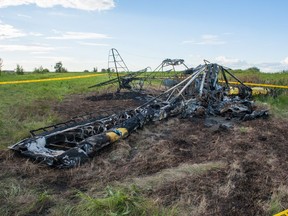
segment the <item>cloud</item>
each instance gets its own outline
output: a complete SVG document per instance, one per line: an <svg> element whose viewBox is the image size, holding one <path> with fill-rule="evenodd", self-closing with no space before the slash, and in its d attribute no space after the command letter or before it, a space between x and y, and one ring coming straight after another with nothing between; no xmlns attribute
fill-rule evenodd
<svg viewBox="0 0 288 216"><path fill-rule="evenodd" d="M282 64L287 65L288 65L288 57L285 58L285 59L281 61Z"/></svg>
<svg viewBox="0 0 288 216"><path fill-rule="evenodd" d="M194 40L186 40L181 42L184 44L195 44L197 42Z"/></svg>
<svg viewBox="0 0 288 216"><path fill-rule="evenodd" d="M233 69L245 69L253 67L257 67L258 68L263 72L279 72L285 70L287 70L288 66L288 57L283 60L284 61L278 62L264 62L256 63L246 62L245 60L241 60L236 58L230 58L223 56L217 56L219 57L215 57L215 62L221 64L221 65L229 67Z"/></svg>
<svg viewBox="0 0 288 216"><path fill-rule="evenodd" d="M28 15L24 14L17 14L18 17L26 18L27 19L31 19L32 17ZM0 4L1 4L1 3L0 2Z"/></svg>
<svg viewBox="0 0 288 216"><path fill-rule="evenodd" d="M48 13L48 15L52 16L55 17L53 16L66 17L75 17L76 15L77 14L66 13L60 12L52 11Z"/></svg>
<svg viewBox="0 0 288 216"><path fill-rule="evenodd" d="M51 61L49 60L54 61L61 61L59 60L64 61L72 61L73 59L72 57L62 56L38 56L34 58L41 59L45 59Z"/></svg>
<svg viewBox="0 0 288 216"><path fill-rule="evenodd" d="M30 53L34 55L39 55L46 54L50 53L47 51L31 51Z"/></svg>
<svg viewBox="0 0 288 216"><path fill-rule="evenodd" d="M67 39L102 39L111 38L104 34L95 33L91 32L67 32L59 36L56 36L46 37L46 39L66 40Z"/></svg>
<svg viewBox="0 0 288 216"><path fill-rule="evenodd" d="M259 68L260 68L261 71L266 72L280 72L284 70L287 70L288 69L287 65L283 64L280 62L268 62L264 63L259 63L254 65Z"/></svg>
<svg viewBox="0 0 288 216"><path fill-rule="evenodd" d="M3 39L7 39L21 37L28 35L22 31L18 29L17 29L11 25L7 24L5 24L0 21L0 40Z"/></svg>
<svg viewBox="0 0 288 216"><path fill-rule="evenodd" d="M39 36L43 36L43 34L42 33L34 32L29 32L29 35L38 37Z"/></svg>
<svg viewBox="0 0 288 216"><path fill-rule="evenodd" d="M94 43L81 42L77 42L81 45L88 46L111 46L108 44Z"/></svg>
<svg viewBox="0 0 288 216"><path fill-rule="evenodd" d="M12 0L14 1L8 0L3 0L1 1L0 2L0 8L12 6L35 4L39 7L46 8L53 7L59 5L65 8L70 8L82 10L93 11L98 10L98 11L111 9L115 7L115 4L113 0L80 0L82 1L76 0Z"/></svg>
<svg viewBox="0 0 288 216"><path fill-rule="evenodd" d="M47 52L53 50L55 50L55 48L51 47L36 45L0 45L0 51L6 51L10 52L17 51L32 51L43 52Z"/></svg>
<svg viewBox="0 0 288 216"><path fill-rule="evenodd" d="M223 35L233 35L235 33L229 32L224 32Z"/></svg>
<svg viewBox="0 0 288 216"><path fill-rule="evenodd" d="M221 65L233 68L240 69L245 69L253 66L246 62L246 61L235 58L229 58L225 56L217 56L219 57L215 57L215 61Z"/></svg>
<svg viewBox="0 0 288 216"><path fill-rule="evenodd" d="M182 42L183 44L187 44L204 45L219 45L226 44L226 41L221 40L218 35L217 35L206 34L201 36L200 40L196 41L197 40L187 40Z"/></svg>
<svg viewBox="0 0 288 216"><path fill-rule="evenodd" d="M219 56L215 58L216 61L222 64L233 64L241 62L244 62L240 60L235 58L228 58L224 56Z"/></svg>

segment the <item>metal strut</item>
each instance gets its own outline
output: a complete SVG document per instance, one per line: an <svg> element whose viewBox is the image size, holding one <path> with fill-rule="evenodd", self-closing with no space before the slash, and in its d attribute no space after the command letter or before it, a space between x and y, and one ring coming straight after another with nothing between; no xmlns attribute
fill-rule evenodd
<svg viewBox="0 0 288 216"><path fill-rule="evenodd" d="M111 77L111 72L115 71L117 75L119 87L121 86L121 81L119 76L119 72L129 72L129 70L127 66L119 53L117 49L113 48L109 51L108 60L108 71L110 71L109 77Z"/></svg>

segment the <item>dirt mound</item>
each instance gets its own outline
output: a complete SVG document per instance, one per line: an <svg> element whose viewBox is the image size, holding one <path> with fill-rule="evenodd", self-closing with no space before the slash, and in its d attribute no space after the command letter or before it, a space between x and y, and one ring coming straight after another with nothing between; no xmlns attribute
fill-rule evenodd
<svg viewBox="0 0 288 216"><path fill-rule="evenodd" d="M269 215L273 213L273 205L278 202L280 210L284 207L288 208L288 194L280 188L287 188L288 127L287 120L271 118L265 120L261 119L233 124L233 127L224 129L207 126L205 119L197 118L182 119L173 118L148 125L132 134L126 139L108 146L99 152L92 161L87 163L80 167L69 170L60 170L48 168L16 156L6 151L1 151L0 164L0 180L14 178L22 181L23 185L33 185L71 198L74 190L88 191L92 193L103 190L107 185L128 185L132 183L141 187L146 196L152 198L166 207L176 206L182 215L212 214L217 215ZM114 96L109 94L102 96L91 94L87 95L77 95L65 99L62 103L54 107L55 111L65 119L85 112L116 111L134 107L140 103L135 94L127 94L121 99L114 100ZM198 171L194 172L196 166Z"/></svg>

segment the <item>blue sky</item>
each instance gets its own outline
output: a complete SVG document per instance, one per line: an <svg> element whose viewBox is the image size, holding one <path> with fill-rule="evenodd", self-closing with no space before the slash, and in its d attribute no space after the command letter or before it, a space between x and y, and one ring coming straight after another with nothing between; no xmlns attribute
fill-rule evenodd
<svg viewBox="0 0 288 216"><path fill-rule="evenodd" d="M56 62L61 61L68 71L75 71L92 70L95 66L99 69L107 67L108 52L112 48L117 48L130 70L139 70L149 66L154 70L165 58L182 58L189 67L194 67L202 63L204 59L235 69L240 68L244 69L255 66L266 72L288 70L288 1L282 0L163 0L51 0L1 0L0 5L0 56L3 60L3 70L14 69L18 63L27 71L31 71L36 67L42 66L53 71Z"/></svg>

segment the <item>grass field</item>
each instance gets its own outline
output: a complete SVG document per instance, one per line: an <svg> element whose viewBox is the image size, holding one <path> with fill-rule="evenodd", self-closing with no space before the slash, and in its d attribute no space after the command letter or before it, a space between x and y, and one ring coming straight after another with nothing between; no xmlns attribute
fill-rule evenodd
<svg viewBox="0 0 288 216"><path fill-rule="evenodd" d="M232 73L236 76L241 80L245 82L259 83L270 84L281 85L288 86L288 73L279 73L281 72L275 73L262 73L258 71L252 70L232 70Z"/></svg>
<svg viewBox="0 0 288 216"><path fill-rule="evenodd" d="M52 81L37 83L14 84L4 85L0 85L0 94L1 98L0 109L0 135L1 143L0 148L5 148L10 144L29 135L28 133L30 129L46 126L59 121L58 117L53 112L51 109L52 105L61 101L66 95L73 94L79 94L90 91L96 91L92 88L90 89L87 87L106 80L108 76L99 76L97 77L79 79L56 81ZM3 75L0 77L1 81L29 80L38 79L43 79L59 77L78 76L79 73L65 73L63 74L50 73L46 74L36 74L14 75ZM82 75L86 75L89 73L81 73Z"/></svg>
<svg viewBox="0 0 288 216"><path fill-rule="evenodd" d="M131 143L148 154L139 155L139 161L129 167L136 173L144 159L146 164L143 173L148 169L156 169L157 173L145 176L135 177L131 174L127 180L119 170L119 179L125 178L119 185L116 178L112 176L117 174L117 169L123 168L116 163L124 164L122 157L127 156L127 144L124 140L117 149L108 154L108 159L104 156L98 161L94 161L89 165L67 171L52 170L49 168L39 169L39 165L23 159L18 168L16 163L18 159L13 157L11 153L6 151L7 146L29 136L29 130L35 129L65 120L54 111L54 107L72 95L79 95L102 90L87 87L108 79L106 75L96 77L79 79L33 83L0 85L0 134L1 166L8 167L0 174L0 215L177 215L181 214L188 215L187 205L193 207L192 211L195 215L204 213L208 207L207 196L197 195L198 202L191 200L187 203L180 199L176 204L167 204L164 208L151 192L163 188L156 193L165 194L172 189L163 190L168 183L175 191L188 190L185 179L189 179L193 182L199 178L218 171L228 169L226 163L211 162L194 164L180 164L179 159L173 158L169 152L167 145L158 140L161 136L160 132L154 133L148 130L144 130L151 138L151 150L137 143ZM244 81L249 82L266 83L282 85L288 85L288 73L268 74L236 71L235 75ZM270 107L274 116L288 118L288 96L287 91L281 90L277 97L260 97L256 98L260 104L267 103ZM83 75L87 75L92 73L68 73L62 74L48 73L46 74L0 75L0 81L29 80ZM282 209L282 204L288 195L287 186L281 185L282 191L275 190L271 202L265 208L265 212L276 213ZM241 127L234 132L237 136L256 133L248 124ZM154 155L160 149L156 157L155 164L149 166L148 155ZM158 128L164 131L170 124L177 128L177 121L171 121ZM100 174L106 170L110 180L105 183L105 175L102 183ZM226 187L222 186L218 189L223 194L228 193ZM229 174L227 186L233 183L233 176ZM199 139L190 134L188 138L198 143ZM231 169L237 170L239 157ZM175 163L172 168L167 165L171 160ZM241 175L235 172L233 175L241 179ZM185 140L185 135L178 139ZM180 182L177 187L173 182ZM204 191L207 187L198 189ZM135 183L139 187L132 187ZM66 185L67 180L71 186ZM207 190L214 186L210 185ZM231 134L231 139L235 135ZM275 163L271 159L271 164ZM185 121L182 126L186 125ZM267 132L268 136L272 135Z"/></svg>

